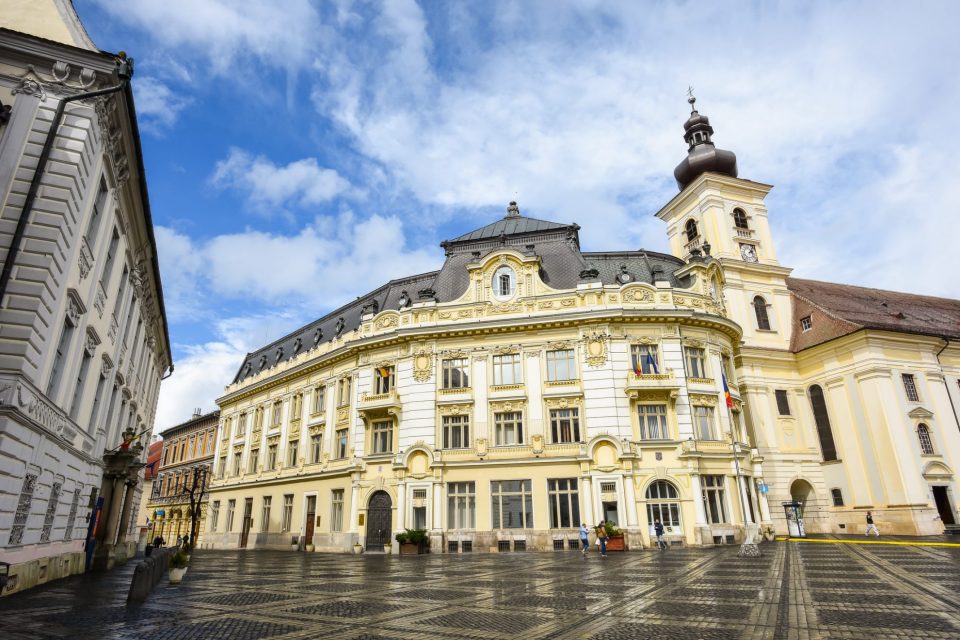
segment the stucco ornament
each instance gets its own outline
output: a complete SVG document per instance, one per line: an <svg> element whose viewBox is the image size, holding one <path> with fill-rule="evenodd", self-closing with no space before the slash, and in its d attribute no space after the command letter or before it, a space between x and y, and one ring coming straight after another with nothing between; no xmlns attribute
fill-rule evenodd
<svg viewBox="0 0 960 640"><path fill-rule="evenodd" d="M594 367L598 367L604 365L607 360L607 343L608 337L605 333L598 331L584 335L584 340L586 359L589 366Z"/></svg>
<svg viewBox="0 0 960 640"><path fill-rule="evenodd" d="M433 369L433 354L425 349L421 349L414 354L413 360L414 378L417 382L425 382L431 380Z"/></svg>

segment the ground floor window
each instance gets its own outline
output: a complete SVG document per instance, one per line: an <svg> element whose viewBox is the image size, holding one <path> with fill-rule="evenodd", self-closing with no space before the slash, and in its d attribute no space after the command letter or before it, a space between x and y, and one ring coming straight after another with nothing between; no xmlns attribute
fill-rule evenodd
<svg viewBox="0 0 960 640"><path fill-rule="evenodd" d="M226 531L231 532L233 528L235 510L236 506L236 499L232 499L228 501Z"/></svg>
<svg viewBox="0 0 960 640"><path fill-rule="evenodd" d="M270 496L263 497L261 520L261 531L269 531L270 514L272 503L272 497Z"/></svg>
<svg viewBox="0 0 960 640"><path fill-rule="evenodd" d="M332 491L331 502L331 531L337 532L342 531L343 525L344 497L344 489L337 489Z"/></svg>
<svg viewBox="0 0 960 640"><path fill-rule="evenodd" d="M574 479L554 479L548 480L548 492L550 508L550 528L567 528L576 527L579 519L578 480Z"/></svg>
<svg viewBox="0 0 960 640"><path fill-rule="evenodd" d="M448 483L448 529L454 530L459 529L475 529L476 493L474 482Z"/></svg>
<svg viewBox="0 0 960 640"><path fill-rule="evenodd" d="M706 475L701 477L703 502L708 522L715 524L724 523L728 522L725 503L725 477L721 475Z"/></svg>
<svg viewBox="0 0 960 640"><path fill-rule="evenodd" d="M220 507L221 502L218 500L212 502L210 509L210 525L209 532L216 532L218 527Z"/></svg>
<svg viewBox="0 0 960 640"><path fill-rule="evenodd" d="M285 494L283 497L284 499L282 515L281 528L282 531L286 532L291 530L292 522L293 500L293 494Z"/></svg>
<svg viewBox="0 0 960 640"><path fill-rule="evenodd" d="M678 492L672 484L666 481L655 481L646 491L648 525L653 528L655 520L659 520L664 527L680 527L680 508Z"/></svg>
<svg viewBox="0 0 960 640"><path fill-rule="evenodd" d="M492 517L492 529L525 528L533 528L532 497L532 480L512 480L510 481L491 481Z"/></svg>
<svg viewBox="0 0 960 640"><path fill-rule="evenodd" d="M447 449L454 448L466 448L470 446L469 423L469 417L465 415L451 415L442 417L443 437L443 448Z"/></svg>

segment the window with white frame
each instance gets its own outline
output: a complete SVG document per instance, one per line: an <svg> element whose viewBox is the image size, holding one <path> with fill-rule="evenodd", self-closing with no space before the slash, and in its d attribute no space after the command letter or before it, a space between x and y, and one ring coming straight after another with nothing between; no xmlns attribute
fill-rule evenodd
<svg viewBox="0 0 960 640"><path fill-rule="evenodd" d="M259 448L255 448L250 450L248 467L248 473L256 473L259 462Z"/></svg>
<svg viewBox="0 0 960 640"><path fill-rule="evenodd" d="M703 348L693 347L685 347L684 350L687 367L687 376L694 378L707 378L705 351Z"/></svg>
<svg viewBox="0 0 960 640"><path fill-rule="evenodd" d="M58 391L64 367L64 361L71 344L75 328L71 321L67 318L64 323L56 349L46 393L47 397L54 398Z"/></svg>
<svg viewBox="0 0 960 640"><path fill-rule="evenodd" d="M272 503L272 496L264 496L262 499L261 526L261 531L269 531L270 521L270 514Z"/></svg>
<svg viewBox="0 0 960 640"><path fill-rule="evenodd" d="M348 377L344 377L339 380L337 384L337 406L340 407L346 406L350 404L350 399L352 384L352 378Z"/></svg>
<svg viewBox="0 0 960 640"><path fill-rule="evenodd" d="M516 288L516 275L512 268L505 266L501 266L494 272L491 283L493 294L495 298L502 300L512 297Z"/></svg>
<svg viewBox="0 0 960 640"><path fill-rule="evenodd" d="M218 528L219 516L220 512L221 500L212 501L210 508L210 523L209 532L216 532Z"/></svg>
<svg viewBox="0 0 960 640"><path fill-rule="evenodd" d="M582 441L579 416L579 408L575 407L563 409L551 409L549 412L551 431L551 442L556 443L577 443Z"/></svg>
<svg viewBox="0 0 960 640"><path fill-rule="evenodd" d="M336 489L331 491L331 531L336 532L342 531L343 527L344 501L344 489Z"/></svg>
<svg viewBox="0 0 960 640"><path fill-rule="evenodd" d="M227 512L226 527L226 532L231 532L233 529L235 509L236 509L236 500L231 498L228 502Z"/></svg>
<svg viewBox="0 0 960 640"><path fill-rule="evenodd" d="M466 358L451 358L442 361L442 388L447 389L461 389L470 387L469 376L469 360Z"/></svg>
<svg viewBox="0 0 960 640"><path fill-rule="evenodd" d="M668 438L667 421L667 406L664 404L642 404L637 407L638 411L640 436L640 440L663 440Z"/></svg>
<svg viewBox="0 0 960 640"><path fill-rule="evenodd" d="M476 505L476 491L474 482L457 482L448 484L448 529L452 530L475 529Z"/></svg>
<svg viewBox="0 0 960 640"><path fill-rule="evenodd" d="M766 300L760 295L754 297L753 303L757 324L757 328L761 330L770 330L771 328Z"/></svg>
<svg viewBox="0 0 960 640"><path fill-rule="evenodd" d="M702 497L708 522L715 524L725 523L728 522L725 500L725 477L721 475L701 475L702 493Z"/></svg>
<svg viewBox="0 0 960 640"><path fill-rule="evenodd" d="M928 426L922 423L917 426L917 434L922 453L926 455L933 455L935 452L932 440Z"/></svg>
<svg viewBox="0 0 960 640"><path fill-rule="evenodd" d="M800 319L800 323L802 332L809 331L812 327L812 316L805 316Z"/></svg>
<svg viewBox="0 0 960 640"><path fill-rule="evenodd" d="M739 208L735 208L733 212L735 227L739 229L748 229L747 217L744 211Z"/></svg>
<svg viewBox="0 0 960 640"><path fill-rule="evenodd" d="M234 453L233 476L239 475L241 471L241 467L242 459L239 453Z"/></svg>
<svg viewBox="0 0 960 640"><path fill-rule="evenodd" d="M714 407L699 405L694 405L693 412L695 434L696 440L717 440L715 431L714 418Z"/></svg>
<svg viewBox="0 0 960 640"><path fill-rule="evenodd" d="M551 382L574 380L577 379L577 371L575 355L575 350L571 349L549 351L546 353L547 375L547 380Z"/></svg>
<svg viewBox="0 0 960 640"><path fill-rule="evenodd" d="M288 442L287 453L287 467L293 467L297 465L298 458L299 442L298 440L291 440Z"/></svg>
<svg viewBox="0 0 960 640"><path fill-rule="evenodd" d="M374 379L374 394L384 394L389 393L394 386L394 377L395 375L393 366L383 366L375 368Z"/></svg>
<svg viewBox="0 0 960 640"><path fill-rule="evenodd" d="M293 502L294 498L293 494L285 494L283 497L283 505L281 525L281 531L286 532L291 531L293 510Z"/></svg>
<svg viewBox="0 0 960 640"><path fill-rule="evenodd" d="M272 411L271 424L272 427L277 427L281 424L282 410L282 400L278 400L273 403Z"/></svg>
<svg viewBox="0 0 960 640"><path fill-rule="evenodd" d="M576 527L580 517L577 478L548 480L548 495L550 507L550 528L569 528Z"/></svg>
<svg viewBox="0 0 960 640"><path fill-rule="evenodd" d="M373 423L371 434L371 447L372 453L377 454L390 453L393 449L393 423L391 419L386 421L377 421Z"/></svg>
<svg viewBox="0 0 960 640"><path fill-rule="evenodd" d="M915 375L904 373L901 376L907 399L912 402L919 402L919 396L914 376Z"/></svg>
<svg viewBox="0 0 960 640"><path fill-rule="evenodd" d="M266 465L266 470L272 470L276 469L278 462L278 444L269 444L268 447L268 451Z"/></svg>
<svg viewBox="0 0 960 640"><path fill-rule="evenodd" d="M517 445L523 443L523 431L522 412L497 412L494 414L495 434L495 446Z"/></svg>
<svg viewBox="0 0 960 640"><path fill-rule="evenodd" d="M641 344L641 345L631 345L631 362L633 372L637 375L648 375L660 373L659 367L658 350L657 345L651 345Z"/></svg>
<svg viewBox="0 0 960 640"><path fill-rule="evenodd" d="M322 458L322 434L313 434L310 438L310 463L319 463Z"/></svg>
<svg viewBox="0 0 960 640"><path fill-rule="evenodd" d="M318 415L324 412L325 398L325 385L318 385L314 390L311 411L312 415Z"/></svg>
<svg viewBox="0 0 960 640"><path fill-rule="evenodd" d="M443 441L443 449L469 448L470 444L469 416L462 414L457 415L446 415L442 417Z"/></svg>
<svg viewBox="0 0 960 640"><path fill-rule="evenodd" d="M336 456L339 460L347 457L348 445L348 429L346 428L336 430Z"/></svg>
<svg viewBox="0 0 960 640"><path fill-rule="evenodd" d="M510 354L493 356L494 385L505 385L518 384L522 383L522 373L521 356L518 354Z"/></svg>
<svg viewBox="0 0 960 640"><path fill-rule="evenodd" d="M679 528L681 524L680 513L679 493L674 485L668 481L658 480L649 486L646 493L647 505L647 515L649 527L653 528L655 520L659 520L664 527L675 527Z"/></svg>
<svg viewBox="0 0 960 640"><path fill-rule="evenodd" d="M492 529L533 528L532 489L532 480L511 480L509 481L491 481L491 499Z"/></svg>

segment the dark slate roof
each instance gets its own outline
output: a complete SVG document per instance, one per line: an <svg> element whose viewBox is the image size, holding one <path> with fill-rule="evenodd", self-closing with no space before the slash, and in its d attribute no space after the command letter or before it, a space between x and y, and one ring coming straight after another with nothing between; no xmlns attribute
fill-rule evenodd
<svg viewBox="0 0 960 640"><path fill-rule="evenodd" d="M935 336L960 340L960 300L913 294L794 278L787 278L787 286L790 291L815 305L834 317L858 327Z"/></svg>
<svg viewBox="0 0 960 640"><path fill-rule="evenodd" d="M448 241L448 243L456 243L498 238L502 235L512 235L550 231L565 230L571 227L580 228L576 225L570 225L541 220L524 216L514 216L503 218L485 226Z"/></svg>
<svg viewBox="0 0 960 640"><path fill-rule="evenodd" d="M623 271L622 267L626 267L626 271L631 277L631 282L654 283L653 271L658 270L660 274L657 279L670 282L672 286L683 288L689 286L686 278L678 279L673 273L686 264L683 260L670 255L641 249L639 251L617 252L590 252L581 254L589 268L594 268L598 270L600 279L604 285L612 285L621 284L617 278Z"/></svg>

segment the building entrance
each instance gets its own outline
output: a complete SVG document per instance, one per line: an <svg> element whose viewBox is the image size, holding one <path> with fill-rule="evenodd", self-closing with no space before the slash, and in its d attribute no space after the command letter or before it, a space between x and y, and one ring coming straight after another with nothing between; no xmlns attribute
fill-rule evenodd
<svg viewBox="0 0 960 640"><path fill-rule="evenodd" d="M245 498L244 515L242 521L242 527L239 545L239 548L244 549L247 547L249 534L252 524L252 518L253 498Z"/></svg>
<svg viewBox="0 0 960 640"><path fill-rule="evenodd" d="M932 488L937 509L942 522L946 526L952 526L956 524L956 521L950 500L948 495L946 486L933 486Z"/></svg>
<svg viewBox="0 0 960 640"><path fill-rule="evenodd" d="M386 491L377 491L371 497L367 508L366 543L366 549L370 551L383 551L386 543L391 541L392 533L392 500Z"/></svg>

